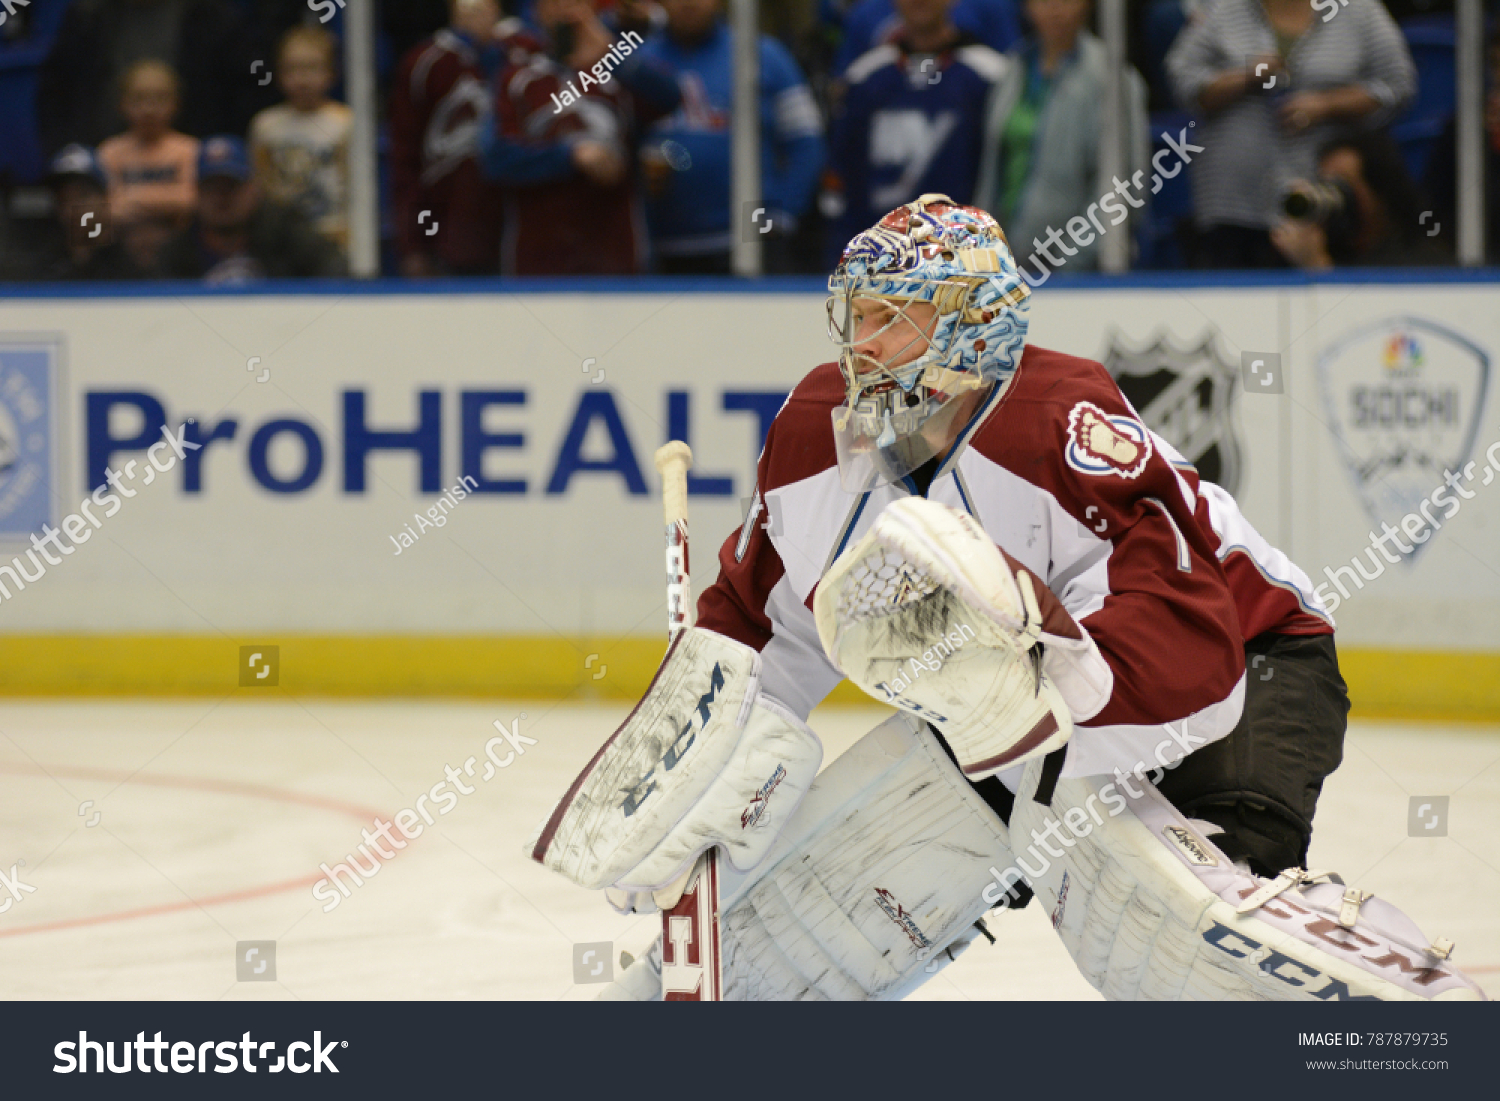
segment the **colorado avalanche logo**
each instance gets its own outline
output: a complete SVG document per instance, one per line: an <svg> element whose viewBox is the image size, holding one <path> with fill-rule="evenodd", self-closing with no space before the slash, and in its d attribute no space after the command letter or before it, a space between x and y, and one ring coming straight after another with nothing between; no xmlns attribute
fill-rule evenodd
<svg viewBox="0 0 1500 1101"><path fill-rule="evenodd" d="M1089 475L1117 474L1127 479L1134 479L1143 471L1152 453L1150 437L1142 425L1130 416L1106 414L1098 405L1085 401L1074 406L1069 415L1066 461L1074 469Z"/></svg>

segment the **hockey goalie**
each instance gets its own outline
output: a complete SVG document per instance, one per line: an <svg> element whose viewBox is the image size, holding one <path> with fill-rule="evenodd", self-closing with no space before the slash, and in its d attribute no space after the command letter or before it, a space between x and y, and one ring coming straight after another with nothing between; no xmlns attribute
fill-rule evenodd
<svg viewBox="0 0 1500 1101"><path fill-rule="evenodd" d="M1144 425L1099 363L1026 344L1029 294L998 224L985 212L930 194L896 210L850 242L829 282L828 327L840 355L800 382L770 427L748 516L719 552L719 577L700 597L696 625L678 634L644 698L570 789L526 851L539 861L636 912L678 903L685 870L711 846L720 854L722 985L725 999L896 999L928 980L984 931L983 914L996 907L1041 904L1084 977L1109 999L1395 1000L1484 998L1451 963L1452 942L1429 939L1395 906L1306 863L1322 780L1340 764L1348 703L1328 617L1306 575L1248 525L1232 500ZM827 767L806 716L845 676L895 713ZM662 998L661 942L608 988L606 998Z"/></svg>

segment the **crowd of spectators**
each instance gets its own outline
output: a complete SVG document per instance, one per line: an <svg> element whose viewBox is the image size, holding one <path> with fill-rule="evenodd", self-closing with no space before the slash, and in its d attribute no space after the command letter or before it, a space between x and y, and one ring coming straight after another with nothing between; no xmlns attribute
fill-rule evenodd
<svg viewBox="0 0 1500 1101"><path fill-rule="evenodd" d="M936 191L992 211L1025 270L1096 270L1106 233L1124 234L1138 259L1153 219L1177 209L1181 261L1196 267L1303 267L1450 263L1455 189L1452 126L1433 143L1420 186L1389 129L1416 95L1419 75L1403 33L1383 0L1147 0L1172 30L1141 57L1141 27L1154 27L1138 3L1117 159L1102 154L1112 134L1107 57L1090 0L817 0L766 1L760 47L761 191L744 211L731 208L733 37L721 0L390 0L381 7L381 203L386 272L403 276L727 274L736 234L756 234L769 272L826 271L851 236L899 204ZM351 109L341 100L341 11L304 0L71 0L37 74L35 131L47 161L48 216L0 220L0 277L28 280L186 278L226 285L273 277L343 275L349 262ZM1485 104L1489 158L1500 162L1500 91ZM1490 229L1500 244L1500 186L1490 172Z"/></svg>

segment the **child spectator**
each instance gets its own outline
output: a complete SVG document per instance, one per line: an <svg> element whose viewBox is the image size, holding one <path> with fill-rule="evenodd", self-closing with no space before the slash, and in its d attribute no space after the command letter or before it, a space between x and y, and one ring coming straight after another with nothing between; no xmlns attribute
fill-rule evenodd
<svg viewBox="0 0 1500 1101"><path fill-rule="evenodd" d="M498 184L484 178L477 159L480 132L490 121L489 86L502 58L495 34L501 11L496 0L449 0L450 24L410 50L400 64L390 91L391 172L396 239L402 275L419 277L443 274L476 275L498 273L502 192Z"/></svg>
<svg viewBox="0 0 1500 1101"><path fill-rule="evenodd" d="M991 87L1006 69L1006 58L956 26L951 17L955 0L895 0L902 20L891 42L864 53L846 70L836 101L827 189L822 208L829 217L828 262L831 267L850 239L896 207L927 193L942 193L965 205L972 200L981 155L985 101Z"/></svg>
<svg viewBox="0 0 1500 1101"><path fill-rule="evenodd" d="M294 207L266 199L253 177L243 141L234 136L220 135L204 140L198 164L199 191L194 222L171 241L163 252L162 273L171 278L200 279L212 285L238 285L265 278L332 276L345 274L346 264L335 246L315 231Z"/></svg>
<svg viewBox="0 0 1500 1101"><path fill-rule="evenodd" d="M287 101L257 113L250 126L250 148L256 179L268 199L294 207L343 254L347 252L349 219L348 200L348 147L353 114L347 105L330 100L328 93L335 81L335 41L327 31L317 26L297 26L283 35L276 57L276 79Z"/></svg>
<svg viewBox="0 0 1500 1101"><path fill-rule="evenodd" d="M252 76L254 60L267 58L256 32L264 23L259 15L251 26L242 12L250 4L218 0L33 0L33 10L66 8L59 31L39 71L35 100L38 136L44 152L51 155L70 143L96 145L121 128L116 90L125 72L138 61L155 60L171 65L181 80L181 110L175 125L184 132L197 138L220 132L242 133L257 109L271 103L271 89ZM24 6L13 0L2 7L12 13ZM307 15L307 2L302 0L301 15ZM6 105L12 111L18 108L18 101Z"/></svg>
<svg viewBox="0 0 1500 1101"><path fill-rule="evenodd" d="M97 153L108 179L110 213L124 246L146 269L151 267L162 244L190 218L195 199L198 140L171 129L179 104L179 85L175 72L163 62L148 60L131 65L122 78L120 105L128 130L103 142Z"/></svg>
<svg viewBox="0 0 1500 1101"><path fill-rule="evenodd" d="M652 129L646 155L649 193L648 216L660 268L668 273L729 273L733 232L745 229L747 212L732 212L730 171L733 35L720 16L720 0L665 0L667 30L647 41L641 52L678 72L682 106ZM826 157L822 121L804 77L786 48L769 36L760 36L761 194L756 205L765 212L754 228L766 231L767 269L774 271L788 266L777 254L809 205Z"/></svg>

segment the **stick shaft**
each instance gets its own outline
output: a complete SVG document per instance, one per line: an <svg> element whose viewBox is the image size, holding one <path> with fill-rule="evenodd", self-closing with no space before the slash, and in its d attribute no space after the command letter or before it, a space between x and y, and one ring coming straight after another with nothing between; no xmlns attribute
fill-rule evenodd
<svg viewBox="0 0 1500 1101"><path fill-rule="evenodd" d="M666 581L669 637L692 625L695 619L691 591L687 505L687 472L692 462L691 451L684 442L672 441L657 451L654 461L662 478L666 555Z"/></svg>
<svg viewBox="0 0 1500 1101"><path fill-rule="evenodd" d="M720 949L718 869L715 847L702 854L687 878L688 887L676 906L662 911L663 947L663 1000L718 1001L722 999L722 971ZM691 594L687 497L687 473L692 463L691 449L682 441L671 441L656 452L655 463L662 479L665 528L668 629L670 638L692 625L695 617ZM699 964L689 962L695 954ZM674 982L681 975L681 985Z"/></svg>

